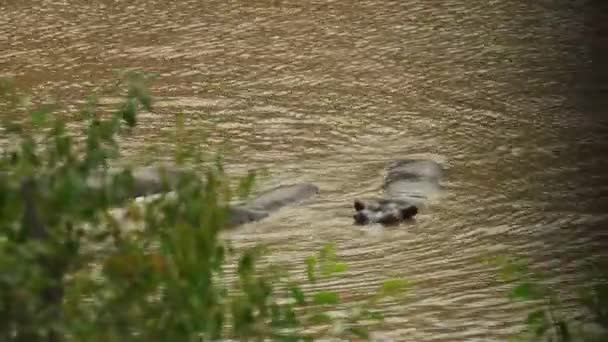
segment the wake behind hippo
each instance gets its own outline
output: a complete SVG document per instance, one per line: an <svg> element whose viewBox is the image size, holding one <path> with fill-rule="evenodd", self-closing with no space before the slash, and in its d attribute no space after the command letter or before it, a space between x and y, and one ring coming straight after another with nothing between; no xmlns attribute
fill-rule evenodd
<svg viewBox="0 0 608 342"><path fill-rule="evenodd" d="M425 205L428 199L441 193L442 189L440 183L443 173L442 165L430 160L416 159L394 161L387 168L384 183L384 197L379 199L363 200L354 200L355 213L353 217L356 224L362 225L378 223L386 225L398 224L415 216L420 208Z"/></svg>

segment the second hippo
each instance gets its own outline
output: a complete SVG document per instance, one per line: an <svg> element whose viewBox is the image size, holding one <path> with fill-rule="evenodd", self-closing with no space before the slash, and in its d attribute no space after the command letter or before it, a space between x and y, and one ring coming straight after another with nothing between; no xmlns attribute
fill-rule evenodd
<svg viewBox="0 0 608 342"><path fill-rule="evenodd" d="M440 183L443 173L443 167L435 161L422 159L407 159L396 161L388 165L384 182L384 197L367 200L355 199L354 204L355 213L353 217L356 224L362 225L378 223L386 225L397 224L415 216L420 208L425 205L429 198L439 194L443 191Z"/></svg>

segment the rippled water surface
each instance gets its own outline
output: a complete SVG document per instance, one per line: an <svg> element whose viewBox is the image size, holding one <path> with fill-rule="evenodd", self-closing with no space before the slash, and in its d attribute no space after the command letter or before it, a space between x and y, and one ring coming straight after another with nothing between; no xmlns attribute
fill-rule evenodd
<svg viewBox="0 0 608 342"><path fill-rule="evenodd" d="M488 252L506 252L533 259L542 268L554 271L554 281L567 286L579 278L577 268L597 253L605 236L607 201L605 146L606 124L597 90L605 87L597 68L599 34L592 24L603 20L602 13L575 1L424 1L289 1L285 0L223 1L193 0L171 1L0 1L0 74L14 76L20 85L69 102L115 80L116 69L139 68L159 74L153 88L157 101L154 111L143 115L133 137L128 138L127 159L141 164L171 158L175 113L183 113L187 124L181 141L200 145L201 150L229 139L234 151L226 157L229 169L239 175L251 168L269 168L272 176L266 184L308 180L321 186L321 196L306 206L284 210L267 220L241 228L230 234L237 244L267 243L275 248L278 260L304 259L324 242L332 239L351 266L350 276L327 285L347 293L364 293L375 288L385 276L404 275L416 284L408 303L393 301L385 307L389 320L387 335L403 341L504 340L520 326L525 308L505 300L509 285L496 285L494 271L478 261ZM390 160L413 155L429 156L446 164L446 196L419 215L416 223L382 231L353 228L351 203L354 197L379 194L383 168Z"/></svg>

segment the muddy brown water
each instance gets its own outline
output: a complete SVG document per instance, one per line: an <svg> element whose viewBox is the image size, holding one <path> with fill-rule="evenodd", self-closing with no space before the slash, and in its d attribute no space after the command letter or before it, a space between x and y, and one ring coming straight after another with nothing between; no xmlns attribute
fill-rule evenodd
<svg viewBox="0 0 608 342"><path fill-rule="evenodd" d="M229 139L233 148L226 158L228 170L241 175L246 169L267 168L272 172L265 184L299 181L315 182L323 193L306 206L283 210L269 219L230 233L237 246L262 242L274 247L273 258L281 261L302 260L326 241L333 241L350 266L349 276L324 285L348 293L372 292L385 276L407 276L415 285L407 302L392 300L383 307L388 318L385 335L401 341L502 341L519 328L527 307L506 300L509 284L494 283L496 273L478 260L487 253L507 253L529 258L542 270L551 271L551 281L566 288L580 280L582 265L599 256L606 233L606 134L607 120L603 117L605 73L601 66L605 33L595 25L605 21L605 10L580 1L353 1L216 1L194 0L172 1L0 1L0 74L16 77L17 84L69 103L101 85L113 83L116 69L137 68L159 74L153 88L156 109L141 116L141 124L127 140L126 160L141 164L171 159L176 113L183 113L186 124L180 140L207 149ZM416 223L386 230L354 228L351 221L353 198L379 194L383 167L391 160L416 155L440 160L446 166L446 195L419 214Z"/></svg>

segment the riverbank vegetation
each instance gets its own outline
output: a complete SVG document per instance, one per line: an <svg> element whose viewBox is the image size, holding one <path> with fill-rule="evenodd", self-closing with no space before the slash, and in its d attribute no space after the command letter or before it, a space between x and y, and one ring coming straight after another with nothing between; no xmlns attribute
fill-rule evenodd
<svg viewBox="0 0 608 342"><path fill-rule="evenodd" d="M152 108L152 99L146 87L146 77L129 73L120 88L124 101L112 112L100 112L93 98L83 104L81 110L69 119L78 121L76 130L56 113L53 105L29 106L7 81L0 86L1 109L7 113L3 118L0 164L0 317L0 340L7 341L203 341L221 339L246 340L310 340L331 335L349 338L369 338L369 328L382 326L382 314L378 306L386 299L403 298L410 286L405 278L385 279L375 291L353 303L343 302L341 292L323 289L323 281L347 274L348 266L331 243L299 263L285 264L262 262L269 251L262 246L237 251L221 234L227 220L229 202L236 197L246 197L255 183L255 174L234 181L225 173L220 159L211 159L204 169L185 173L172 182L173 196L162 195L138 205L129 196L134 183L130 167L118 173L108 173L108 167L120 157L120 137L128 134L138 121L138 112ZM571 336L566 319L557 319L550 302L527 317L528 331L534 339L550 331L556 340L567 341ZM513 288L513 298L539 300L549 293L524 274L517 274L522 283ZM594 309L601 324L607 324L606 289L599 288L597 295L588 304ZM101 172L102 186L91 187L87 180L92 174ZM177 165L189 160L182 152L189 149L179 147L175 157ZM136 222L138 229L124 229L121 217ZM520 270L511 263L501 263L501 267ZM117 208L125 208L120 218L113 213Z"/></svg>
<svg viewBox="0 0 608 342"><path fill-rule="evenodd" d="M496 268L497 272L496 280L502 283L512 283L508 298L514 302L527 303L532 309L523 320L524 328L510 339L514 341L538 341L571 342L575 341L598 342L608 340L608 282L605 271L593 264L585 274L587 282L576 285L577 293L573 294L559 286L552 285L549 281L547 275L539 271L533 271L527 261L506 255L501 255L488 258L483 261ZM577 310L571 310L572 303L566 303L565 298L574 300Z"/></svg>

